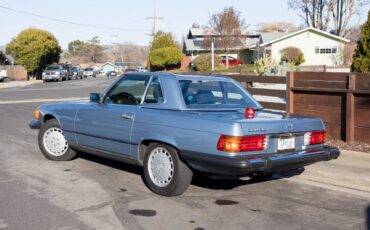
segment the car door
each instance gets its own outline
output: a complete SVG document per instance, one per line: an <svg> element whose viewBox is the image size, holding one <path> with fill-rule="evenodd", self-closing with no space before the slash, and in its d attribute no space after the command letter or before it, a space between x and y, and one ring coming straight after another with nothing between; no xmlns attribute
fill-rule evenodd
<svg viewBox="0 0 370 230"><path fill-rule="evenodd" d="M131 131L135 116L138 109L151 76L144 75L125 76L116 82L106 94L102 103L88 103L80 109L76 117L75 124L76 136L78 144L84 146L117 154L121 154L131 158Z"/></svg>

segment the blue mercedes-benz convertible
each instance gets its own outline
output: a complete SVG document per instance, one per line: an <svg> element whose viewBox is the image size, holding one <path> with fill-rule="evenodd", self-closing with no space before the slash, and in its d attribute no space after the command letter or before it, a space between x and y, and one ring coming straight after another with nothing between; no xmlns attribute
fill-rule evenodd
<svg viewBox="0 0 370 230"><path fill-rule="evenodd" d="M94 154L142 166L147 186L154 192L161 195L170 196L181 195L188 187L195 171L213 175L233 177L249 176L266 177L276 172L299 168L315 162L336 159L340 154L338 149L324 145L326 134L324 124L320 118L300 117L296 115L267 111L242 87L232 79L225 77L179 75L147 72L149 73L131 73L121 76L104 94L90 93L90 100L41 105L36 110L29 127L39 129L38 142L42 153L50 160L63 161L70 160L76 157L78 151Z"/></svg>

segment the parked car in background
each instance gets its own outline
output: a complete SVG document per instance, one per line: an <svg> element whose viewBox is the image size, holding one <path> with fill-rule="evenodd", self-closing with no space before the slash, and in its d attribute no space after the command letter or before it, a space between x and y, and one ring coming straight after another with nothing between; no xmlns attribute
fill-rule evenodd
<svg viewBox="0 0 370 230"><path fill-rule="evenodd" d="M115 71L108 71L106 74L107 77L113 76L117 76L117 72Z"/></svg>
<svg viewBox="0 0 370 230"><path fill-rule="evenodd" d="M297 115L267 111L240 85L232 79L225 77L178 75L162 73L130 73L124 75L102 94L90 93L90 101L68 102L42 105L36 109L30 128L39 128L38 142L41 151L47 159L58 161L71 160L76 157L77 152L81 151L142 166L147 186L155 193L167 196L180 195L187 189L192 179L194 171L212 175L236 178L245 176L256 177L260 179L266 178L277 172L300 168L316 162L336 159L340 153L337 148L325 146L326 131L323 121L319 118L302 117Z"/></svg>
<svg viewBox="0 0 370 230"><path fill-rule="evenodd" d="M138 72L147 72L147 69L143 66L139 66L137 69Z"/></svg>
<svg viewBox="0 0 370 230"><path fill-rule="evenodd" d="M242 60L238 59L235 58L231 56L227 56L228 58L228 65L231 66L235 66L245 64ZM225 66L227 62L226 60L226 56L225 55L221 55L222 61L222 62Z"/></svg>
<svg viewBox="0 0 370 230"><path fill-rule="evenodd" d="M53 64L48 66L45 69L42 74L42 79L44 82L49 81L61 81L68 80L69 78L69 73L64 64Z"/></svg>
<svg viewBox="0 0 370 230"><path fill-rule="evenodd" d="M83 72L83 76L84 78L92 76L90 77L96 77L96 73L93 68L85 68Z"/></svg>
<svg viewBox="0 0 370 230"><path fill-rule="evenodd" d="M0 70L0 82L2 82L6 80L8 76L7 75L7 71L5 70Z"/></svg>
<svg viewBox="0 0 370 230"><path fill-rule="evenodd" d="M78 79L82 79L83 78L81 68L79 66L75 66L71 68L72 78Z"/></svg>
<svg viewBox="0 0 370 230"><path fill-rule="evenodd" d="M126 68L124 71L124 73L137 72L137 69L130 68Z"/></svg>

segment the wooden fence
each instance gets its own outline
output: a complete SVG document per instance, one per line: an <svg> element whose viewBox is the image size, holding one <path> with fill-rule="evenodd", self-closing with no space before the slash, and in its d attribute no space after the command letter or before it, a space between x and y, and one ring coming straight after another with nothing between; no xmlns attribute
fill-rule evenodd
<svg viewBox="0 0 370 230"><path fill-rule="evenodd" d="M254 83L273 84L286 84L286 77L268 76L264 76L242 75L234 75L232 76L227 76L241 83L241 85L247 89L253 96L265 96L278 97L284 100L286 99L286 90L272 89L258 87L253 87ZM259 101L262 106L269 109L276 110L286 110L286 103L271 102Z"/></svg>
<svg viewBox="0 0 370 230"><path fill-rule="evenodd" d="M17 65L3 65L1 66L0 67L1 69L5 69L7 73L8 78L13 80L24 81L22 80L27 80L27 71L23 66Z"/></svg>
<svg viewBox="0 0 370 230"><path fill-rule="evenodd" d="M286 77L243 75L230 75L228 76L239 82L254 96L263 96L278 97L286 100L286 103L279 103L258 101L267 109L279 110L311 117L319 117L323 119L327 129L329 139L337 139L349 142L357 142L370 143L370 74L337 73L327 72L289 72ZM267 87L262 87L270 84L285 84L287 89L270 89ZM261 83L262 86L255 87L255 83Z"/></svg>
<svg viewBox="0 0 370 230"><path fill-rule="evenodd" d="M293 72L288 75L287 82L287 112L322 118L327 128L330 139L340 139L349 142L357 141L358 142L370 143L370 74L332 73L302 72Z"/></svg>

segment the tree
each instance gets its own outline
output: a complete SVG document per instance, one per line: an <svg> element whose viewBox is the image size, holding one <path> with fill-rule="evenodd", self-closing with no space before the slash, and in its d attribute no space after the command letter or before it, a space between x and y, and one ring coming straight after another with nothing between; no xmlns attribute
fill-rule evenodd
<svg viewBox="0 0 370 230"><path fill-rule="evenodd" d="M215 39L215 47L221 49L225 53L227 58L230 51L231 50L243 45L242 39L243 37L242 33L246 28L244 19L241 18L241 13L232 7L224 8L221 12L211 15L209 20L209 24L206 28L208 34L212 34L212 36L207 36L204 40L204 45L209 47L211 41L213 35ZM228 60L226 60L227 68L228 66Z"/></svg>
<svg viewBox="0 0 370 230"><path fill-rule="evenodd" d="M82 54L80 53L84 50L85 42L80 40L75 40L68 43L68 50L69 54L73 56L77 55L77 56Z"/></svg>
<svg viewBox="0 0 370 230"><path fill-rule="evenodd" d="M112 57L111 58L111 59L116 60L118 60L122 62L137 62L142 64L143 66L147 60L147 55L148 51L147 47L139 46L131 42L125 42L122 44L114 44L113 48L114 52Z"/></svg>
<svg viewBox="0 0 370 230"><path fill-rule="evenodd" d="M368 4L368 0L289 0L288 3L290 8L298 11L300 16L305 22L306 26L310 26L324 31L329 31L329 27L331 22L333 23L333 28L332 32L337 35L342 37L346 37L349 33L348 27L351 17L356 14L360 8Z"/></svg>
<svg viewBox="0 0 370 230"><path fill-rule="evenodd" d="M167 69L178 68L184 56L180 50L171 33L158 32L154 38L149 51L149 60L151 69L160 70Z"/></svg>
<svg viewBox="0 0 370 230"><path fill-rule="evenodd" d="M157 70L158 69L168 69L179 68L179 64L180 65L182 60L183 60L184 55L178 48L174 47L166 47L164 48L159 48L151 51L149 55L149 60L152 67Z"/></svg>
<svg viewBox="0 0 370 230"><path fill-rule="evenodd" d="M287 47L281 50L280 49L281 57L281 61L284 62L290 63L295 65L299 65L303 63L305 61L304 59L304 55L300 49L296 47Z"/></svg>
<svg viewBox="0 0 370 230"><path fill-rule="evenodd" d="M59 61L62 50L58 42L54 36L50 32L34 28L30 28L22 31L6 46L6 53L11 54L15 58L16 62L24 67L28 71L29 75L34 76L40 72L48 65Z"/></svg>
<svg viewBox="0 0 370 230"><path fill-rule="evenodd" d="M361 31L361 36L359 41L358 41L356 50L353 58L353 62L351 67L352 71L357 72L359 72L370 73L370 10L368 13L368 18L366 23L362 26Z"/></svg>
<svg viewBox="0 0 370 230"><path fill-rule="evenodd" d="M151 52L152 51L156 49L170 47L178 47L177 43L176 43L172 34L171 33L167 33L160 31L158 31L150 47Z"/></svg>
<svg viewBox="0 0 370 230"><path fill-rule="evenodd" d="M257 31L262 32L290 32L298 30L298 28L294 23L282 21L280 22L272 22L264 23L266 22L258 23L257 26Z"/></svg>
<svg viewBox="0 0 370 230"><path fill-rule="evenodd" d="M212 67L212 63L211 61L212 57L211 54L201 54L192 61L197 71L211 71ZM215 55L214 58L215 67L222 66L222 59L219 55Z"/></svg>
<svg viewBox="0 0 370 230"><path fill-rule="evenodd" d="M290 8L299 11L299 15L304 21L307 26L313 27L324 31L328 31L331 18L331 14L333 10L334 4L333 6L334 0L289 0L288 3Z"/></svg>
<svg viewBox="0 0 370 230"><path fill-rule="evenodd" d="M87 57L88 57L88 59L94 63L97 63L103 60L104 54L104 48L100 45L100 41L98 36L94 36L91 40L89 40L84 44L83 49L83 55Z"/></svg>

